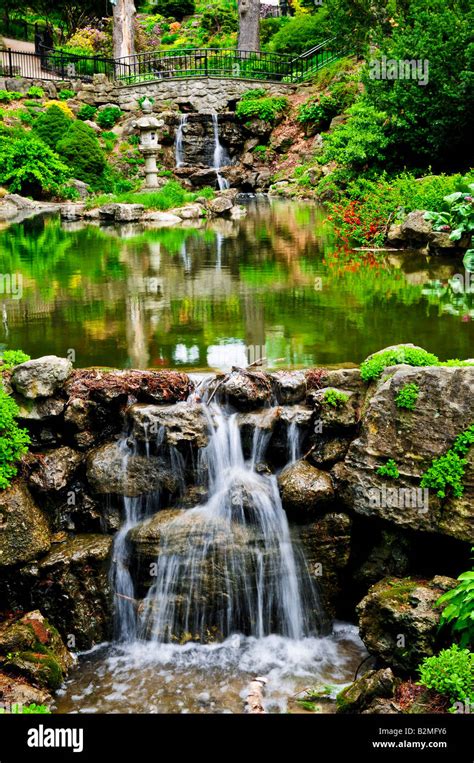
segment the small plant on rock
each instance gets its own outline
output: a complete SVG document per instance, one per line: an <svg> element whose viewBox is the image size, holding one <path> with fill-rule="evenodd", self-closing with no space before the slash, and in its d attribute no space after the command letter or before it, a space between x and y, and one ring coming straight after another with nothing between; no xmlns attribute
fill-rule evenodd
<svg viewBox="0 0 474 763"><path fill-rule="evenodd" d="M350 396L343 392L341 392L335 389L328 389L325 393L323 397L323 403L332 407L338 409L344 406L347 402Z"/></svg>
<svg viewBox="0 0 474 763"><path fill-rule="evenodd" d="M410 383L403 386L395 398L396 407L413 411L415 408L419 393L419 386L415 383Z"/></svg>
<svg viewBox="0 0 474 763"><path fill-rule="evenodd" d="M376 474L380 476L395 479L399 478L399 472L398 467L396 463L393 459L389 459L385 464L376 469Z"/></svg>
<svg viewBox="0 0 474 763"><path fill-rule="evenodd" d="M453 496L458 498L462 496L464 492L464 487L463 482L465 470L468 462L464 457L472 445L474 445L474 423L467 430L459 434L455 440L452 447L444 454L437 459L433 460L432 464L423 475L421 481L421 487L435 489L438 497L444 499L450 490Z"/></svg>
<svg viewBox="0 0 474 763"><path fill-rule="evenodd" d="M120 118L122 114L121 108L111 106L110 107L106 107L98 112L96 119L97 123L102 129L109 130L113 127Z"/></svg>

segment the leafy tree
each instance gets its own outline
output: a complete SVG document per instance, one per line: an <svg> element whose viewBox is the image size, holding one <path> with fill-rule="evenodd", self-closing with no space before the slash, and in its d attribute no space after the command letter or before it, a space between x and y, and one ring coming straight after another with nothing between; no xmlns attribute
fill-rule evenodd
<svg viewBox="0 0 474 763"><path fill-rule="evenodd" d="M270 45L271 49L276 52L282 54L291 54L296 56L324 41L328 36L332 36L328 31L329 23L327 10L323 8L314 15L310 16L306 14L296 16L282 26L278 32L272 37Z"/></svg>
<svg viewBox="0 0 474 763"><path fill-rule="evenodd" d="M67 133L57 144L57 150L60 156L67 160L74 176L78 179L90 184L94 188L100 187L100 181L106 165L105 157L94 131L87 125L80 121L75 121Z"/></svg>
<svg viewBox="0 0 474 763"><path fill-rule="evenodd" d="M410 0L391 35L381 43L378 55L397 61L417 59L428 65L428 83L423 86L413 79L374 79L368 67L364 77L368 100L377 110L386 112L391 124L391 140L398 158L399 165L408 164L419 166L421 162L441 167L464 163L469 155L470 130L474 117L474 77L472 66L474 59L474 43L472 39L474 12L464 0Z"/></svg>
<svg viewBox="0 0 474 763"><path fill-rule="evenodd" d="M181 21L185 16L194 14L195 6L194 0L157 0L156 5L155 3L156 12L165 17L172 17L179 21Z"/></svg>
<svg viewBox="0 0 474 763"><path fill-rule="evenodd" d="M18 427L16 419L19 413L19 408L15 402L5 391L0 384L0 489L4 489L9 486L12 478L16 475L18 470L17 465L18 460L27 452L30 439L26 430Z"/></svg>

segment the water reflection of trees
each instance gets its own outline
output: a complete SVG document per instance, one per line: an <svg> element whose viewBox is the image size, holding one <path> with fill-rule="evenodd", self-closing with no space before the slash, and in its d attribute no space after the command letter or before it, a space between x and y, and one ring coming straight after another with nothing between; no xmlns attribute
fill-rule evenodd
<svg viewBox="0 0 474 763"><path fill-rule="evenodd" d="M366 257L346 258L335 250L329 230L324 226L320 210L310 205L261 205L239 222L221 220L200 230L182 227L148 231L137 225L119 229L85 225L62 226L57 218L35 218L0 232L0 263L2 272L20 272L23 276L24 297L17 301L4 297L10 332L9 340L35 354L75 349L79 366L94 363L139 367L184 364L205 368L209 349L225 342L239 342L243 345L266 346L267 355L295 365L357 360L373 350L400 340L422 342L442 356L451 354L448 339L437 328L436 295L425 296L427 281L452 277L456 265L415 256L388 255L374 262ZM472 328L457 337L457 355L468 349ZM314 288L316 278L321 279L321 288Z"/></svg>

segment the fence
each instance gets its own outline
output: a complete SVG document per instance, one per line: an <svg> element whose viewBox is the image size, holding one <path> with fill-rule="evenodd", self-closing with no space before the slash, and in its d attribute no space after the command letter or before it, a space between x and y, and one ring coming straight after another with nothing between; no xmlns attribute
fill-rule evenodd
<svg viewBox="0 0 474 763"><path fill-rule="evenodd" d="M266 82L281 82L296 83L301 82L324 66L342 56L346 49L333 37L297 57L265 52L240 51L233 49L207 48L163 51L142 53L118 59L75 55L56 49L47 48L40 45L38 53L27 53L8 50L0 52L0 76L21 76L27 78L48 80L53 79L91 81L94 74L105 74L108 79L124 84L135 84L167 78L185 78L208 77L260 80Z"/></svg>

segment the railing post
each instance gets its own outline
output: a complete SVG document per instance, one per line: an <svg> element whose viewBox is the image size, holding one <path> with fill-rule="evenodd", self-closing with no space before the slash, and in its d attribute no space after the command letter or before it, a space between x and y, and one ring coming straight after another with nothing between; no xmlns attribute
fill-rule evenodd
<svg viewBox="0 0 474 763"><path fill-rule="evenodd" d="M10 77L13 77L13 68L12 55L12 51L9 47L8 49L8 57Z"/></svg>
<svg viewBox="0 0 474 763"><path fill-rule="evenodd" d="M208 62L207 53L207 49L205 49L205 75L207 78L208 74Z"/></svg>

